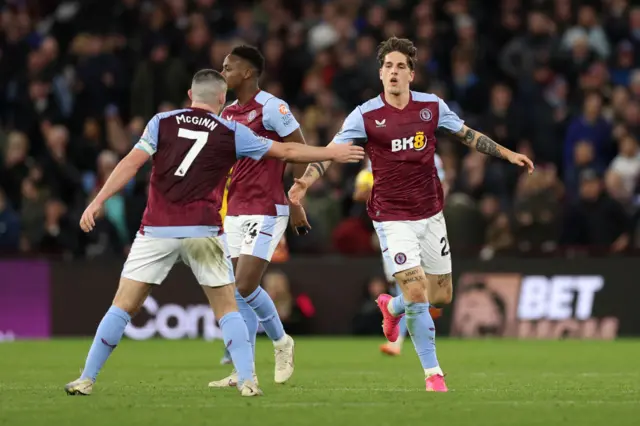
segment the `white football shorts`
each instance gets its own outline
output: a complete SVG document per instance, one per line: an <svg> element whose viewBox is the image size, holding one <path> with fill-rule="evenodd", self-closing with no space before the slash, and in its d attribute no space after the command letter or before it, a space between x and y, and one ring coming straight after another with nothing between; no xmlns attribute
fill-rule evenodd
<svg viewBox="0 0 640 426"><path fill-rule="evenodd" d="M452 269L451 255L447 235L446 225L444 216L441 212L429 218L415 221L399 221L373 222L378 236L385 265L385 272L388 277L400 272L416 267L421 266L427 274L440 275L451 273Z"/></svg>
<svg viewBox="0 0 640 426"><path fill-rule="evenodd" d="M141 234L137 234L123 268L122 277L149 284L161 284L167 276L176 262L180 260L190 267L195 277L200 285L211 287L218 287L234 283L235 279L225 235L215 237L193 238L153 238Z"/></svg>
<svg viewBox="0 0 640 426"><path fill-rule="evenodd" d="M251 255L265 260L270 261L274 253L276 248L283 236L288 225L289 216L243 215L239 216L226 216L224 223L224 230L227 237L229 251L231 258L235 258L241 255Z"/></svg>

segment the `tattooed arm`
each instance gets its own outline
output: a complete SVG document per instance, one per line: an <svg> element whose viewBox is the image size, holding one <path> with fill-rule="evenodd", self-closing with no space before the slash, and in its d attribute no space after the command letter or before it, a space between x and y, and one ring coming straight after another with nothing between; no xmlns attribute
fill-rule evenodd
<svg viewBox="0 0 640 426"><path fill-rule="evenodd" d="M356 107L346 118L340 130L335 136L332 142L327 145L327 149L344 144L352 145L355 141L366 140L367 136L364 124L364 119L360 107ZM323 176L330 165L332 161L324 161L310 163L301 179L296 179L294 184L288 193L290 202L295 205L299 205L306 193L307 188L313 184L318 179Z"/></svg>
<svg viewBox="0 0 640 426"><path fill-rule="evenodd" d="M317 180L323 176L328 168L332 163L332 161L326 161L322 162L313 162L308 165L305 172L302 177L298 179L294 179L294 184L288 193L290 202L294 205L300 205L301 198L304 198L307 189ZM326 146L329 147L336 145L332 142Z"/></svg>
<svg viewBox="0 0 640 426"><path fill-rule="evenodd" d="M452 134L458 138L463 144L481 153L489 155L498 158L503 159L520 166L526 166L529 173L532 173L534 169L534 165L530 159L524 155L512 151L502 146L480 132L463 125L461 130Z"/></svg>
<svg viewBox="0 0 640 426"><path fill-rule="evenodd" d="M327 161L323 162L318 162L310 163L307 167L305 172L300 180L304 182L308 186L312 185L316 180L322 177L328 168L332 163L332 161Z"/></svg>

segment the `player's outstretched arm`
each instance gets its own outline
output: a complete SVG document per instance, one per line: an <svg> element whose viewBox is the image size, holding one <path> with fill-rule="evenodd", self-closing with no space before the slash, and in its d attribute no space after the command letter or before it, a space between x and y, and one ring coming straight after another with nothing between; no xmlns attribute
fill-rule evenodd
<svg viewBox="0 0 640 426"><path fill-rule="evenodd" d="M265 155L266 157L275 158L288 162L297 163L321 162L329 160L341 163L353 163L361 161L364 157L365 153L363 148L359 146L354 146L351 144L331 144L326 147L317 147L309 146L298 143L283 143L274 141Z"/></svg>
<svg viewBox="0 0 640 426"><path fill-rule="evenodd" d="M95 226L95 217L105 201L120 191L135 176L138 171L150 157L147 152L134 147L126 157L122 159L114 169L103 186L94 199L85 210L80 221L80 225L84 232L90 232Z"/></svg>
<svg viewBox="0 0 640 426"><path fill-rule="evenodd" d="M326 171L332 163L332 161L317 161L309 164L303 176L299 179L294 179L294 184L290 189L288 195L290 202L295 205L300 205L302 198L304 198L307 189L316 181L323 176ZM332 142L324 149L328 149L341 146L346 144L337 144Z"/></svg>
<svg viewBox="0 0 640 426"><path fill-rule="evenodd" d="M475 149L479 152L485 154L490 155L497 158L504 159L519 166L527 167L529 174L533 173L534 167L533 162L527 156L512 151L500 145L487 136L480 132L472 129L465 125L463 125L460 131L453 133L463 144Z"/></svg>
<svg viewBox="0 0 640 426"><path fill-rule="evenodd" d="M344 122L340 130L336 135L333 141L328 145L326 149L335 149L342 146L350 146L355 141L363 140L367 138L362 113L359 107L351 112ZM316 162L309 164L304 175L301 179L295 179L295 183L288 193L290 202L295 205L299 205L306 192L307 188L313 184L318 179L323 176L325 172L331 164L331 161L326 161L319 159Z"/></svg>

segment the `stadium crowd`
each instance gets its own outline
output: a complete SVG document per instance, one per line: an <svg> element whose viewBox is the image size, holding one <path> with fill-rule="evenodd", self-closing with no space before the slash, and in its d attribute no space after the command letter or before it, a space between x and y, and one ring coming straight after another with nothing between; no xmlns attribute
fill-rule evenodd
<svg viewBox="0 0 640 426"><path fill-rule="evenodd" d="M123 193L109 201L94 233L84 235L77 226L80 213L123 155L129 151L154 113L184 106L192 73L201 68L220 69L225 56L235 44L257 44L265 55L267 65L261 88L287 100L302 126L308 145L327 144L352 108L380 92L375 49L380 41L392 35L412 38L420 51L413 90L434 92L471 125L511 149L526 153L537 163L536 173L527 179L517 168L476 153L442 135L437 143L450 189L446 210L450 241L456 252L488 258L499 254L576 252L621 253L640 248L640 10L625 0L584 1L558 0L502 0L493 2L465 0L312 1L132 0L101 1L6 0L2 9L0 35L0 252L42 253L78 257L120 255L128 250L145 206L148 171L138 176ZM352 202L353 181L362 165L333 166L309 192L305 205L313 231L303 238L286 238L291 253L339 252L350 255L374 255L379 248L362 205Z"/></svg>

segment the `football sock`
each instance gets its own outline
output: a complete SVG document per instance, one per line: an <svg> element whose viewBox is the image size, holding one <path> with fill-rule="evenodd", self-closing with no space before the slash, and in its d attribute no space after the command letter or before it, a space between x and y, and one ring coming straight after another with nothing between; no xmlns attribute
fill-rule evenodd
<svg viewBox="0 0 640 426"><path fill-rule="evenodd" d="M433 374L434 369L440 367L436 356L435 339L435 326L429 312L429 303L411 303L407 302L406 309L407 327L417 353L426 374Z"/></svg>
<svg viewBox="0 0 640 426"><path fill-rule="evenodd" d="M406 315L401 318L401 319L399 323L399 334L398 338L395 343L398 345L396 346L401 346L405 337L407 333Z"/></svg>
<svg viewBox="0 0 640 426"><path fill-rule="evenodd" d="M247 303L237 290L235 296L239 311L243 318L246 324L250 343L251 343L254 356L255 358L255 349L256 339L258 328L258 317L254 311Z"/></svg>
<svg viewBox="0 0 640 426"><path fill-rule="evenodd" d="M395 316L398 316L405 313L405 306L404 297L401 292L399 295L391 299L388 304L387 307L390 313Z"/></svg>
<svg viewBox="0 0 640 426"><path fill-rule="evenodd" d="M245 297L245 300L254 311L263 327L268 337L274 342L275 342L281 339L285 336L284 328L273 302L268 294L259 285L256 290L249 296Z"/></svg>
<svg viewBox="0 0 640 426"><path fill-rule="evenodd" d="M224 343L230 355L238 375L238 382L241 383L247 380L253 380L254 370L254 365L253 354L245 322L239 312L230 312L221 318L219 322L222 331Z"/></svg>
<svg viewBox="0 0 640 426"><path fill-rule="evenodd" d="M123 310L115 306L111 306L103 318L98 327L92 344L85 362L85 366L81 375L81 379L89 378L95 381L98 374L107 360L122 338L125 329L131 318L129 314Z"/></svg>

